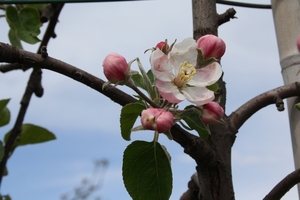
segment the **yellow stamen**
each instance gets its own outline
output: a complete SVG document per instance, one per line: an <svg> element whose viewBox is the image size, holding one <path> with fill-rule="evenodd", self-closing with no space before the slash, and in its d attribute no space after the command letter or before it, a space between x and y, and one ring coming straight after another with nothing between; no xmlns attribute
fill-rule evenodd
<svg viewBox="0 0 300 200"><path fill-rule="evenodd" d="M178 73L176 78L174 78L173 83L179 88L183 87L186 83L192 79L194 74L196 73L196 70L194 66L190 64L186 61L183 63L181 63L179 72Z"/></svg>

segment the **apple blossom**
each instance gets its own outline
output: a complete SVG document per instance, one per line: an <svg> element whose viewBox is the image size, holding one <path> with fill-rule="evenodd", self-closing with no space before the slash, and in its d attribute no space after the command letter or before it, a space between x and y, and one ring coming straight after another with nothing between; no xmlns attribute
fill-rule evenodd
<svg viewBox="0 0 300 200"><path fill-rule="evenodd" d="M222 117L223 117L224 113L224 109L216 102L209 102L211 103L204 104L203 107L203 111L202 116L201 118L203 123L207 124L211 124L219 122Z"/></svg>
<svg viewBox="0 0 300 200"><path fill-rule="evenodd" d="M121 83L125 81L126 81L129 70L129 68L128 64L126 60L123 56L120 55L115 53L110 53L112 54L107 55L103 62L103 70L104 74L109 82L114 83Z"/></svg>
<svg viewBox="0 0 300 200"><path fill-rule="evenodd" d="M141 116L141 120L142 126L146 129L151 130L155 130L161 133L165 132L171 128L174 122L174 117L172 113L160 108L149 108L147 109L142 111Z"/></svg>
<svg viewBox="0 0 300 200"><path fill-rule="evenodd" d="M300 51L300 33L297 38L297 46L299 53Z"/></svg>
<svg viewBox="0 0 300 200"><path fill-rule="evenodd" d="M202 68L195 68L198 54L196 41L190 37L175 45L174 46L167 56L158 47L151 55L150 60L152 71L156 79L155 84L161 96L171 103L179 103L185 99L197 105L202 105L214 100L214 92L213 92L205 87L215 83L222 75L222 70L220 65L216 62Z"/></svg>
<svg viewBox="0 0 300 200"><path fill-rule="evenodd" d="M220 38L214 35L210 34L200 37L197 41L198 47L201 51L204 59L212 58L213 57L217 59L220 59L224 54L226 49L226 45L224 41Z"/></svg>

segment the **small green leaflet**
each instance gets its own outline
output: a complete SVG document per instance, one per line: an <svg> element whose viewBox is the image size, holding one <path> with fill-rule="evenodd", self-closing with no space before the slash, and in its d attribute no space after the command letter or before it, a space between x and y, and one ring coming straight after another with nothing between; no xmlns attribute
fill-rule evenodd
<svg viewBox="0 0 300 200"><path fill-rule="evenodd" d="M299 111L300 111L300 103L296 103L298 104L295 104L295 108Z"/></svg>
<svg viewBox="0 0 300 200"><path fill-rule="evenodd" d="M28 145L29 144L33 144L45 142L56 139L55 135L53 133L42 127L31 124L23 124L22 127L22 131L17 141L16 142L15 147L18 146ZM4 142L6 143L11 132L11 131L7 133L4 138Z"/></svg>
<svg viewBox="0 0 300 200"><path fill-rule="evenodd" d="M123 138L124 139L129 141L130 139L131 133L131 129L132 129L137 118L140 114L145 108L145 105L140 102L134 102L136 103L131 103L124 106L121 111L120 121L121 127L121 134Z"/></svg>
<svg viewBox="0 0 300 200"><path fill-rule="evenodd" d="M10 112L6 106L10 100L11 99L2 99L4 100L0 100L0 127L3 126L7 125L9 123L10 119Z"/></svg>
<svg viewBox="0 0 300 200"><path fill-rule="evenodd" d="M208 138L210 134L210 130L209 129L201 120L201 116L196 112L194 112L190 111L192 112L185 112L182 114L182 118L187 124L191 129L197 131L197 132L202 139L206 139ZM184 109L189 109L193 107L194 106L189 106Z"/></svg>
<svg viewBox="0 0 300 200"><path fill-rule="evenodd" d="M172 172L168 156L162 146L158 142L134 141L124 151L122 171L123 175L123 180L126 188L133 200L169 200L172 190Z"/></svg>

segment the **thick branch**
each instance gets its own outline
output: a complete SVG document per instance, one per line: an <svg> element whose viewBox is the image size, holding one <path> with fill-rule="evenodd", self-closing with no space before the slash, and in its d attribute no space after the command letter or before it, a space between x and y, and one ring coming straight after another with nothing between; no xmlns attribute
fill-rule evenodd
<svg viewBox="0 0 300 200"><path fill-rule="evenodd" d="M271 190L269 194L267 194L263 200L279 200L294 186L300 182L300 169L296 169L296 170L288 175L283 179Z"/></svg>
<svg viewBox="0 0 300 200"><path fill-rule="evenodd" d="M281 111L283 110L283 104L282 99L283 99L295 96L300 96L300 82L296 82L289 85L285 85L266 92L259 95L250 100L240 107L229 116L228 119L229 126L232 131L236 133L238 129L242 126L244 122L248 119L255 113L259 110L271 104L276 104L278 110Z"/></svg>
<svg viewBox="0 0 300 200"><path fill-rule="evenodd" d="M41 55L36 54L23 50L18 49L6 44L0 42L0 62L16 63L16 62L25 67L38 67L50 70L66 76L84 84L99 92L108 97L113 101L123 106L129 103L135 102L137 100L129 95L116 88L109 85L102 89L102 87L105 82L99 78L92 75L80 69L56 59L50 57L42 58ZM210 144L206 142L199 140L199 137L191 134L184 130L178 125L174 125L171 130L173 139L183 147L185 152L195 159L197 163L201 163L203 165L207 167L216 163L215 155Z"/></svg>

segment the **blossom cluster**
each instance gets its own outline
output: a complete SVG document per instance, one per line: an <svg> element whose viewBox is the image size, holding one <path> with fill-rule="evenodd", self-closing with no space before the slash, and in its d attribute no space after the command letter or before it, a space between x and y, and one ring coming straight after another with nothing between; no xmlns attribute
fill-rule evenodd
<svg viewBox="0 0 300 200"><path fill-rule="evenodd" d="M149 81L142 84L147 86L150 98L144 97L143 93L139 93L142 99L144 98L146 106L141 115L141 123L143 129L154 130L160 133L163 133L169 130L175 122L180 120L181 113L177 105L182 101L186 100L192 103L196 107L195 111L200 113L199 117L204 124L218 123L223 116L224 112L223 108L215 101L214 91L209 88L219 80L222 75L222 68L218 62L225 52L226 46L223 40L213 35L205 35L196 41L191 38L185 39L181 42L169 45L166 41L159 42L152 50L150 57L151 71L154 76L154 81L148 87ZM103 62L103 68L104 74L110 83L118 85L126 85L138 92L131 77L133 71L129 69L133 61L128 63L123 56L114 53L108 55ZM140 69L143 73L143 69ZM148 77L143 78L148 79Z"/></svg>

